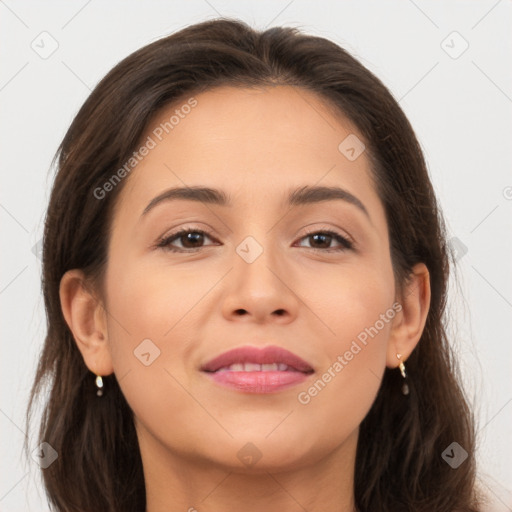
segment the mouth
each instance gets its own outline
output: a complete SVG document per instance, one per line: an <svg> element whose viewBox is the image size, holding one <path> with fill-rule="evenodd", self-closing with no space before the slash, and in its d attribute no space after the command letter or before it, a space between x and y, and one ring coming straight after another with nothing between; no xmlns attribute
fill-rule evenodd
<svg viewBox="0 0 512 512"><path fill-rule="evenodd" d="M238 391L250 393L270 393L280 391L303 382L314 372L313 367L298 356L285 349L275 346L260 348L247 346L237 348L224 353L208 362L201 367L201 371L216 383Z"/></svg>

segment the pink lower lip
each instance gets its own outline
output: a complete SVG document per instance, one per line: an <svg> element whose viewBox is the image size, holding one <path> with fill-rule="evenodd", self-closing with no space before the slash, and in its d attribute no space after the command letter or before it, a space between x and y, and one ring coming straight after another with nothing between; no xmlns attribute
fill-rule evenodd
<svg viewBox="0 0 512 512"><path fill-rule="evenodd" d="M298 371L255 371L251 372L239 371L221 371L219 372L205 372L210 378L220 385L243 392L254 393L270 393L280 391L300 383L307 379L309 375Z"/></svg>

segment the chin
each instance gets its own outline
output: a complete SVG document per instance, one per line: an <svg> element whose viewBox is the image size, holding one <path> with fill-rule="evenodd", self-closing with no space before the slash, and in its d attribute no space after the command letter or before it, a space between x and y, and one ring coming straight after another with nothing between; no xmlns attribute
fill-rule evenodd
<svg viewBox="0 0 512 512"><path fill-rule="evenodd" d="M328 446L319 439L312 439L308 432L286 429L279 432L279 428L267 436L268 431L259 429L255 424L253 428L245 431L230 431L235 438L227 440L220 452L217 452L218 458L214 457L220 465L227 465L230 471L255 473L264 472L285 472L289 470L294 470L301 466L306 466L317 461L330 453L332 446Z"/></svg>

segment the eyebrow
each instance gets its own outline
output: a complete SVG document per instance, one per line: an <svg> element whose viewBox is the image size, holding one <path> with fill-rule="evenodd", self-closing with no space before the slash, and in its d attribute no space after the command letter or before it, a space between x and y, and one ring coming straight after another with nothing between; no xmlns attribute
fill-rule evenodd
<svg viewBox="0 0 512 512"><path fill-rule="evenodd" d="M228 207L232 206L232 201L230 196L221 190L203 186L191 186L187 187L177 187L168 189L151 200L142 213L141 218L145 215L159 204L174 200L186 200ZM339 200L346 202L355 206L367 216L370 221L371 221L368 211L362 202L355 196L346 190L339 187L331 186L311 186L307 185L291 191L288 196L286 204L291 207L313 204L326 201Z"/></svg>

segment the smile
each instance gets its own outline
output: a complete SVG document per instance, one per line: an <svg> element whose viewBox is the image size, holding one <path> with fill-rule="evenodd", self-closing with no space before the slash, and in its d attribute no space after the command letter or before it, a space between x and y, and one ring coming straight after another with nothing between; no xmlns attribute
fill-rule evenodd
<svg viewBox="0 0 512 512"><path fill-rule="evenodd" d="M274 393L304 382L314 371L312 366L298 356L285 349L275 346L260 348L252 346L247 346L234 349L219 355L202 366L201 371L210 379L217 384L240 392L265 394L266 393Z"/></svg>
<svg viewBox="0 0 512 512"><path fill-rule="evenodd" d="M292 370L289 366L283 363L271 363L267 364L247 363L236 363L226 367L220 368L217 372L231 371L238 372L256 372L281 371L285 371Z"/></svg>

